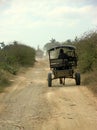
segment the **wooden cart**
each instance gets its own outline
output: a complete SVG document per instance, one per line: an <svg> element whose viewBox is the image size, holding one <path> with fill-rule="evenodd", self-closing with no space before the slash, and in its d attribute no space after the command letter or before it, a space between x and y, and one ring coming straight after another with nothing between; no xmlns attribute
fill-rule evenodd
<svg viewBox="0 0 97 130"><path fill-rule="evenodd" d="M77 58L76 51L75 53L76 48L75 46L67 45L60 45L62 46L57 46L52 48L48 50L49 58L49 60L51 72L48 73L48 86L51 87L52 85L52 80L57 79L59 78L60 84L65 84L65 78L71 78L75 79L76 83L76 85L80 85L80 73L78 72L76 72L77 64ZM60 49L63 49L68 57L69 58L65 58L59 59L58 56Z"/></svg>

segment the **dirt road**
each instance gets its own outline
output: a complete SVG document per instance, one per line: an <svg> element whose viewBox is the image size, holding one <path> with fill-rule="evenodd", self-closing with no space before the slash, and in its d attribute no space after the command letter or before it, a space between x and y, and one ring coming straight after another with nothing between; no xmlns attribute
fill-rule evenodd
<svg viewBox="0 0 97 130"><path fill-rule="evenodd" d="M23 73L16 78L13 86L7 89L5 93L0 94L0 130L97 130L97 106L95 97L83 86L77 87L79 86L75 86L75 81L70 79L66 80L66 85L64 86L60 85L57 80L53 81L53 87L49 88L48 89L47 82L47 75L49 71L49 69L47 63L43 60L37 62L34 68L28 68L30 69L26 71L28 72Z"/></svg>

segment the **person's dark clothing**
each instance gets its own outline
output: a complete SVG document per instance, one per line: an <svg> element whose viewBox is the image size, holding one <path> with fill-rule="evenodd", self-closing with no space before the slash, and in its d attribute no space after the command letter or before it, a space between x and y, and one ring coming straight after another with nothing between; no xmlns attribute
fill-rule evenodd
<svg viewBox="0 0 97 130"><path fill-rule="evenodd" d="M60 53L62 54L59 54L58 58L61 59L68 59L68 56L64 53Z"/></svg>
<svg viewBox="0 0 97 130"><path fill-rule="evenodd" d="M60 49L60 53L59 54L58 59L63 59L63 66L62 67L58 67L58 70L63 70L67 68L68 56L68 55L64 53L63 49ZM65 58L65 62L64 60Z"/></svg>
<svg viewBox="0 0 97 130"><path fill-rule="evenodd" d="M58 58L61 59L68 59L67 53L66 55L63 50L64 49L60 49L60 52Z"/></svg>

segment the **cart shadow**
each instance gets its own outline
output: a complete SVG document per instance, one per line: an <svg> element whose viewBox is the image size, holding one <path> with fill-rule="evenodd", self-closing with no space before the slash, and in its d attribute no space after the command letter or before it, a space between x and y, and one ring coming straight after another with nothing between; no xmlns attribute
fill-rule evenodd
<svg viewBox="0 0 97 130"><path fill-rule="evenodd" d="M66 81L65 84L61 84L57 81L53 83L52 82L52 87L59 87L57 88L61 87L63 88L64 87L77 87L76 83L73 81L75 80L71 81Z"/></svg>
<svg viewBox="0 0 97 130"><path fill-rule="evenodd" d="M77 85L73 84L60 85L61 84L57 85L58 84L54 85L56 84L52 85L52 87L60 88L63 87L61 88L66 87L77 87Z"/></svg>

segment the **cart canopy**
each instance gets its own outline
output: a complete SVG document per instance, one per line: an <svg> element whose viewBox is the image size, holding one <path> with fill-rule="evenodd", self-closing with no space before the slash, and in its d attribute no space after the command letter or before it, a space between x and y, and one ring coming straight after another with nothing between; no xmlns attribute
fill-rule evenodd
<svg viewBox="0 0 97 130"><path fill-rule="evenodd" d="M61 46L56 46L52 48L49 49L48 52L56 50L56 49L65 48L72 50L75 50L77 48L75 46L71 45L59 45Z"/></svg>

